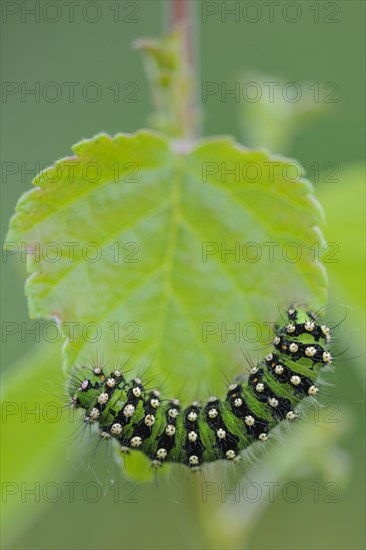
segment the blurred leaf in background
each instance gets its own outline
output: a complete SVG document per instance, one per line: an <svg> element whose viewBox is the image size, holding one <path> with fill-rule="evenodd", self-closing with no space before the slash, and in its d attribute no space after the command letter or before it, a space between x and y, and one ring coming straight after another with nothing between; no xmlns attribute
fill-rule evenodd
<svg viewBox="0 0 366 550"><path fill-rule="evenodd" d="M326 113L329 109L325 103L319 101L314 101L314 96L319 95L319 83L305 82L291 82L278 76L268 75L255 71L246 71L238 76L238 80L243 98L239 105L239 115L238 122L241 132L243 142L252 147L265 147L272 151L280 151L284 154L290 148L295 137L316 119Z"/></svg>
<svg viewBox="0 0 366 550"><path fill-rule="evenodd" d="M68 469L67 455L65 454L66 442L71 439L71 428L75 428L71 410L63 407L66 403L64 380L60 372L60 359L61 345L44 343L27 354L10 367L6 375L2 375L1 416L1 433L2 441L7 443L1 445L2 510L1 517L2 531L5 543L9 544L8 536L15 531L19 534L32 523L46 505L45 500L34 497L30 499L22 498L22 492L25 488L37 490L37 484L41 485L50 479L60 479ZM64 460L58 460L61 454ZM22 514L18 513L21 506Z"/></svg>

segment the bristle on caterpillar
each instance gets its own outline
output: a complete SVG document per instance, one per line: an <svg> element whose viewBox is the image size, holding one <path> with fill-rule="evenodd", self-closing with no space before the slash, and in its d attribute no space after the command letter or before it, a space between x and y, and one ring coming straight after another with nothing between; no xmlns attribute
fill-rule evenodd
<svg viewBox="0 0 366 550"><path fill-rule="evenodd" d="M127 381L121 371L117 370L106 373L101 366L95 366L87 370L87 376L80 382L75 383L75 378L80 377L80 369L69 383L72 406L82 408L85 413L85 422L98 425L101 438L114 439L120 444L121 450L127 452L138 449L151 459L153 466L159 466L166 462L180 463L197 470L203 464L219 460L238 461L242 452L256 441L265 442L274 428L282 422L292 422L297 418L299 405L306 398L315 398L320 390L317 381L321 370L331 364L331 331L327 325L318 323L317 315L306 313L291 306L287 311L288 323L283 326L276 326L272 351L251 368L248 376L230 384L224 399L211 396L206 403L195 402L183 409L178 400L161 400L159 391L147 389L139 377Z"/></svg>

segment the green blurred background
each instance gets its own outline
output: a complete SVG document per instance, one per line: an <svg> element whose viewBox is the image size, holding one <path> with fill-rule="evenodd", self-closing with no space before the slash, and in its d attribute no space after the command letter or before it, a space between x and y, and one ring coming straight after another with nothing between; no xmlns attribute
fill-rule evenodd
<svg viewBox="0 0 366 550"><path fill-rule="evenodd" d="M260 2L259 21L250 23L254 12L244 12L236 23L233 16L221 21L225 8L232 8L236 2L207 3L219 11L203 21L204 2L196 2L200 49L201 81L223 83L229 88L245 74L255 71L269 80L303 83L337 83L337 103L316 105L322 116L311 110L298 120L298 130L285 149L273 150L300 160L312 178L312 166L318 162L317 195L327 214L326 238L339 246L335 262L327 263L331 292L330 301L339 320L347 310L347 318L342 327L342 349L349 348L339 361L324 403L336 403L335 422L329 422L330 408L320 412L321 423L313 416L314 432L307 435L312 454L295 458L284 473L273 467L266 457L253 469L251 481L280 481L280 491L271 504L265 496L256 504L228 497L224 513L248 526L234 541L217 536L217 548L364 548L365 485L364 480L364 312L365 308L364 229L364 2L350 0L338 2L295 2L301 19L291 24L281 14L286 2L281 2L271 23L265 3ZM82 450L90 435L71 443L78 424L65 413L61 420L49 401L59 404L64 385L59 361L60 343L37 342L35 337L3 334L2 369L3 388L2 463L2 548L204 548L215 543L205 538L201 525L210 517L210 506L193 506L195 492L201 493L202 485L177 471L149 484L129 485L103 447L92 455ZM164 28L166 3L152 0L135 2L97 2L100 18L93 24L80 15L88 2L78 2L73 22L69 22L69 12L61 1L60 21L50 22L57 16L50 2L3 2L2 63L3 94L2 101L2 232L3 236L19 195L30 188L31 171L69 154L71 144L100 132L130 132L145 126L151 107L140 55L130 47L133 40L146 35L158 36ZM222 102L218 93L204 103L204 134L232 134L246 144L264 131L254 127L259 105L236 103L232 95ZM25 267L18 256L2 259L2 326L14 322L30 330L43 322L29 320L24 292ZM60 101L52 102L29 95L22 99L20 92L6 95L15 86L31 88L38 82L41 87L54 81L63 91ZM303 492L298 502L289 502L280 492L287 482L297 483ZM93 81L103 95L96 102L87 101L80 90ZM39 4L41 11L39 22L23 10ZM69 101L66 82L78 82L73 103ZM337 164L333 182L327 182L327 163ZM332 485L337 486L336 502L329 502ZM92 20L97 12L90 5L85 17ZM278 444L278 461L289 461ZM132 90L137 90L132 103L125 100ZM220 505L221 491L210 500ZM324 445L325 463L317 457ZM117 81L120 93L119 101L114 101ZM227 487L232 483L230 474L224 474ZM70 483L74 485L75 497L70 499ZM319 11L319 23L314 23L315 9ZM37 410L26 417L25 407ZM37 496L24 494L35 487ZM310 445L312 436L320 447ZM315 488L319 486L319 499L315 498ZM268 119L266 110L257 115ZM95 487L100 481L102 494Z"/></svg>

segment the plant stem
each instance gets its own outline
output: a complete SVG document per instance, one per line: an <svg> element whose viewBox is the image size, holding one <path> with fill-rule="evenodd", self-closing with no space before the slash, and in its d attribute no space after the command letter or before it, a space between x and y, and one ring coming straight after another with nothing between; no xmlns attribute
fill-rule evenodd
<svg viewBox="0 0 366 550"><path fill-rule="evenodd" d="M192 0L173 0L167 2L169 12L168 21L169 29L180 29L182 40L182 64L185 69L187 80L187 85L181 95L179 119L182 131L182 137L191 140L198 137L201 133L201 127L200 123L201 119L199 108L198 95L199 52L198 47L196 15L196 3Z"/></svg>
<svg viewBox="0 0 366 550"><path fill-rule="evenodd" d="M183 31L183 38L184 54L188 65L192 67L194 59L194 48L195 44L193 44L194 31L193 26L193 3L186 0L173 0L170 4L171 8L170 19L170 26L173 27L180 26Z"/></svg>

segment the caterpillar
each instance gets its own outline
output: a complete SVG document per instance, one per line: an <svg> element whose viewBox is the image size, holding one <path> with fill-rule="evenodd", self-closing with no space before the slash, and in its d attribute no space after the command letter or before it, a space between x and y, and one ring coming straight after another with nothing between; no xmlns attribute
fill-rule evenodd
<svg viewBox="0 0 366 550"><path fill-rule="evenodd" d="M284 326L275 325L274 332L273 349L261 360L251 366L249 373L240 376L229 386L224 400L212 395L205 403L194 402L183 409L177 399L162 400L159 391L147 388L140 378L127 379L119 369L107 373L102 366L82 367L76 371L69 381L69 391L72 407L84 409L84 421L89 424L97 424L100 437L107 440L116 439L122 452L130 452L135 449L140 450L151 459L153 466L160 466L165 462L181 463L196 471L203 464L223 459L235 462L240 460L242 451L256 441L265 442L274 428L282 422L292 422L298 418L298 406L307 398L315 398L319 391L318 379L321 370L332 363L330 348L332 339L330 326L318 323L318 315L289 306ZM84 379L85 368L88 375Z"/></svg>

